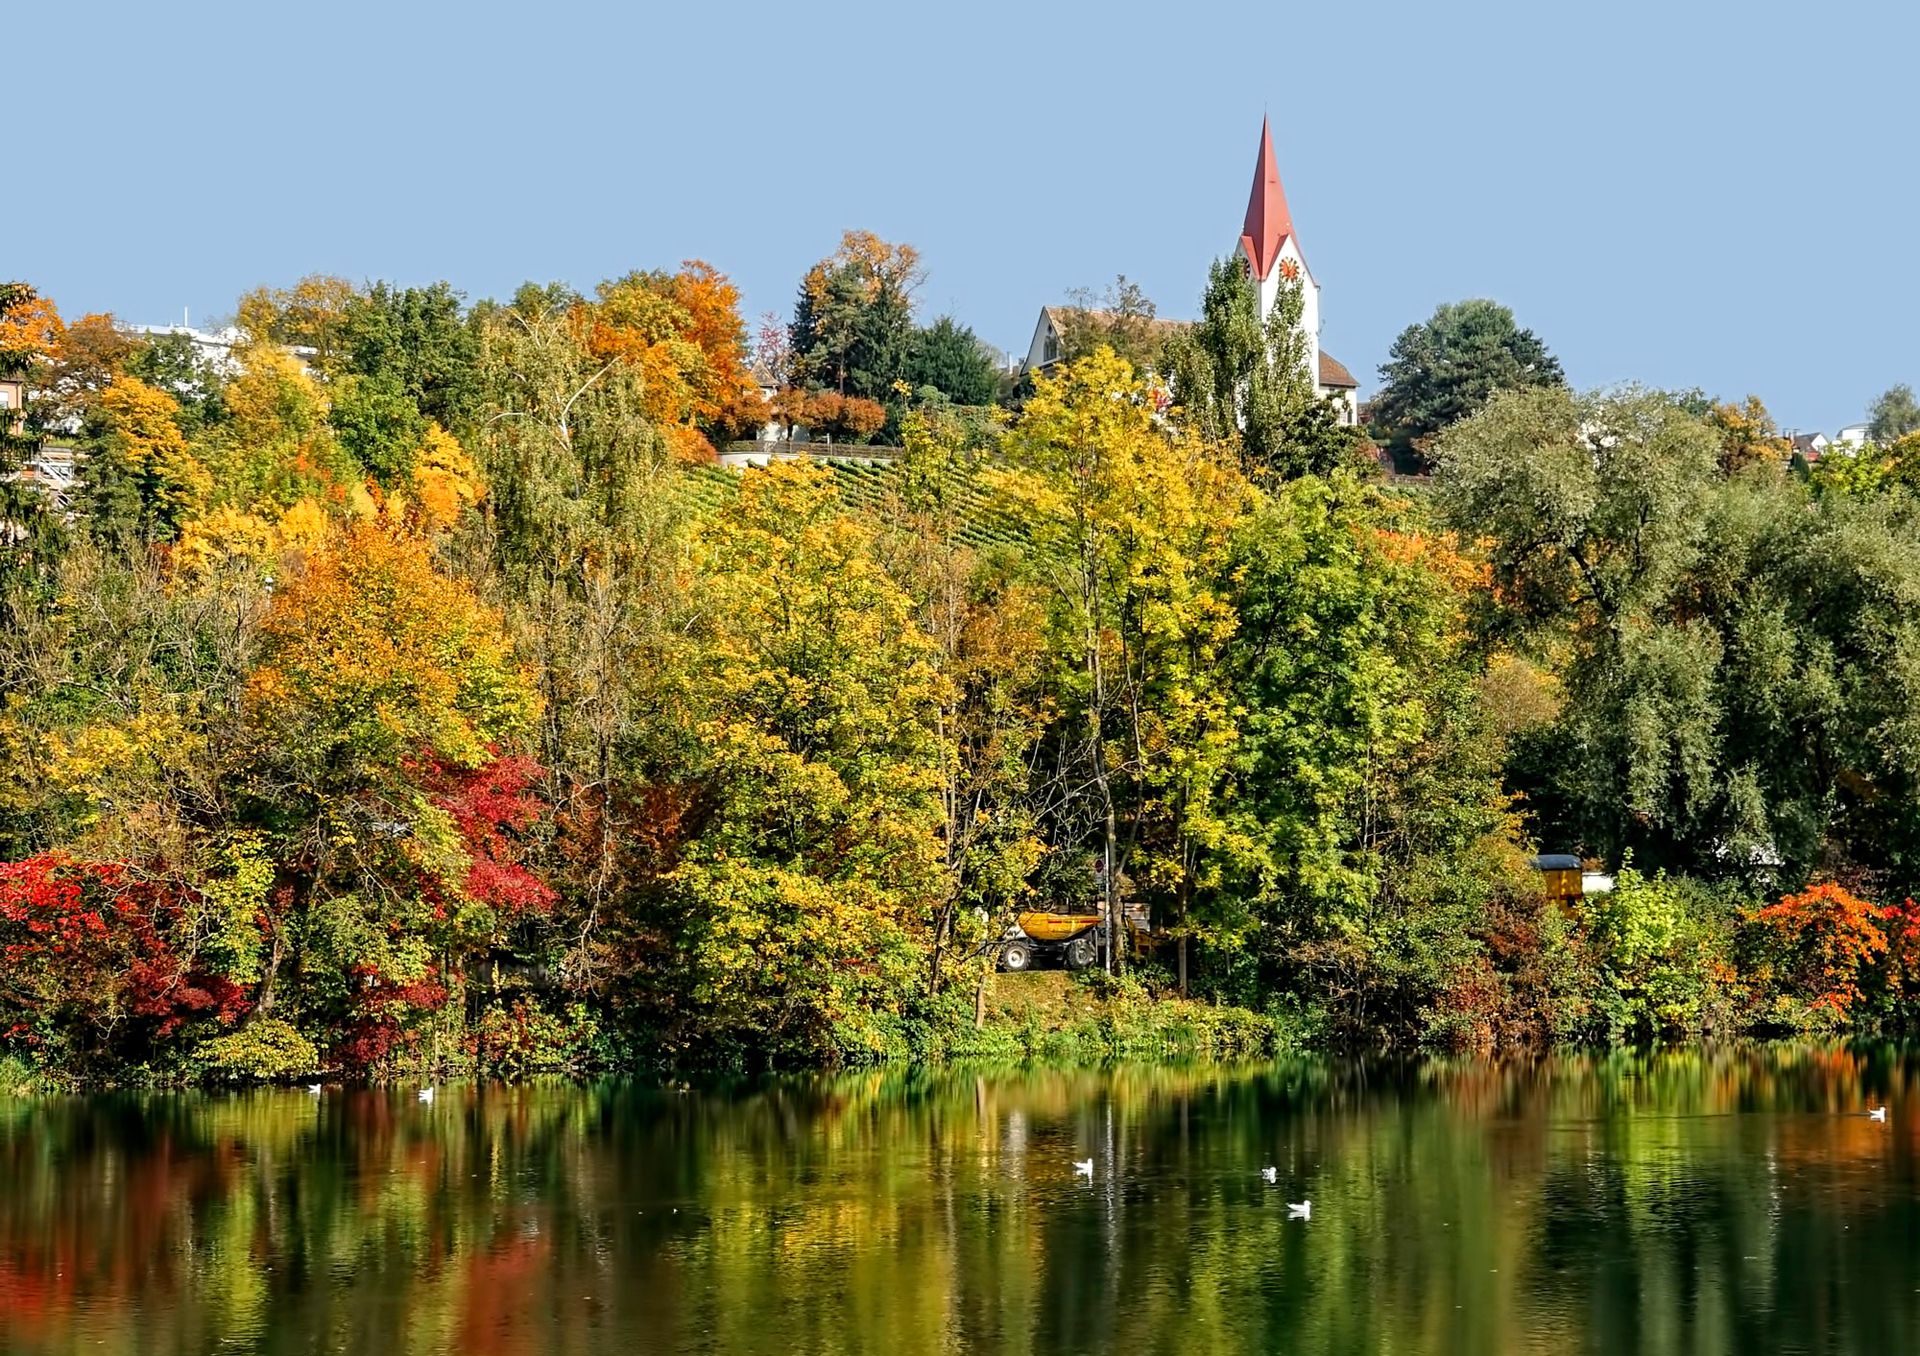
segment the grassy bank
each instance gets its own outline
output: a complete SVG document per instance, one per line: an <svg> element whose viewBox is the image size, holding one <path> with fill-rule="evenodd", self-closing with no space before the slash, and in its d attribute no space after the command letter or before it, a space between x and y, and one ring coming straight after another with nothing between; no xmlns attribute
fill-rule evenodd
<svg viewBox="0 0 1920 1356"><path fill-rule="evenodd" d="M942 1051L947 1057L1093 1063L1116 1058L1145 1059L1241 1058L1270 1055L1295 1043L1275 1020L1246 1009L1151 995L1137 984L1096 973L1073 974L1062 971L1039 971L996 975L990 979L983 1027L949 1036Z"/></svg>

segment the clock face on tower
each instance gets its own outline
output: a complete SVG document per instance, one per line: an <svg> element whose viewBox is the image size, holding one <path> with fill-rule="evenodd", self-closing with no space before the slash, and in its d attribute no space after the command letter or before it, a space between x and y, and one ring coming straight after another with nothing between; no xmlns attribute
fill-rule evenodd
<svg viewBox="0 0 1920 1356"><path fill-rule="evenodd" d="M1289 282L1298 280L1299 268L1297 263L1291 258L1280 260L1279 271L1282 278Z"/></svg>

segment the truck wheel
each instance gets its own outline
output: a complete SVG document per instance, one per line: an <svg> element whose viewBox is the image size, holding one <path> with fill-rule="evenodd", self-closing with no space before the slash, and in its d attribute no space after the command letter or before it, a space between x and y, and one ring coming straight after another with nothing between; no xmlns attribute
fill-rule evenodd
<svg viewBox="0 0 1920 1356"><path fill-rule="evenodd" d="M1007 943L1002 949L1000 965L1005 972L1022 972L1030 969L1033 961L1033 949L1030 943L1024 940L1014 940Z"/></svg>
<svg viewBox="0 0 1920 1356"><path fill-rule="evenodd" d="M1065 963L1069 970L1083 970L1094 966L1098 959L1098 951L1093 931L1091 929L1072 938L1066 948Z"/></svg>

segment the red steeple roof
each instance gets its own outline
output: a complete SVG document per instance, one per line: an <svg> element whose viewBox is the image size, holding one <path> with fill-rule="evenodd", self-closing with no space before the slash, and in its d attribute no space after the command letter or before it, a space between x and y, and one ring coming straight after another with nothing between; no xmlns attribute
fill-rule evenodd
<svg viewBox="0 0 1920 1356"><path fill-rule="evenodd" d="M1258 159L1240 245L1248 259L1256 280L1266 280L1278 258L1282 244L1294 231L1273 152L1268 121L1264 118Z"/></svg>

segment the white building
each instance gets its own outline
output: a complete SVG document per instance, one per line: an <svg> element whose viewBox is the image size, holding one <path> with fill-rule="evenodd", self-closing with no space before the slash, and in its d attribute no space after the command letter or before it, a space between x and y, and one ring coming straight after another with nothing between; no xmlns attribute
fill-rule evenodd
<svg viewBox="0 0 1920 1356"><path fill-rule="evenodd" d="M128 333L147 338L178 335L186 337L192 345L198 358L223 377L237 376L242 366L233 351L241 343L243 336L237 328L230 326L214 332L203 331L186 325L131 325L126 327Z"/></svg>
<svg viewBox="0 0 1920 1356"><path fill-rule="evenodd" d="M1336 400L1342 408L1342 422L1357 423L1357 382L1345 366L1320 348L1320 285L1307 267L1280 180L1272 146L1269 123L1264 119L1254 179L1241 235L1236 246L1258 288L1261 318L1265 319L1276 305L1283 280L1299 279L1302 287L1302 326L1309 352L1309 363L1320 395ZM1075 308L1044 307L1035 326L1024 365L1027 371L1043 370L1061 358L1066 327ZM1155 319L1146 322L1157 339L1192 326L1192 322ZM1107 319L1105 313L1093 312L1095 318Z"/></svg>

